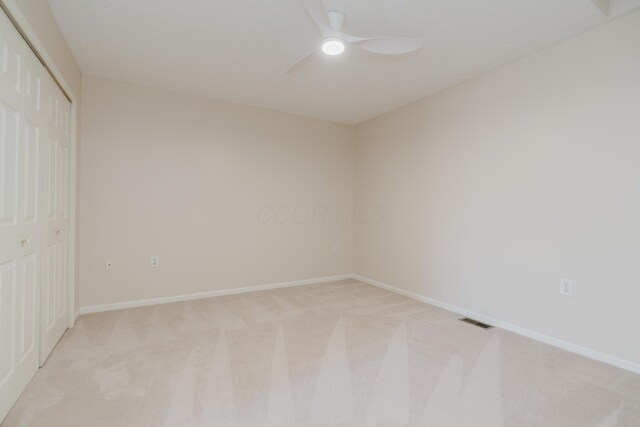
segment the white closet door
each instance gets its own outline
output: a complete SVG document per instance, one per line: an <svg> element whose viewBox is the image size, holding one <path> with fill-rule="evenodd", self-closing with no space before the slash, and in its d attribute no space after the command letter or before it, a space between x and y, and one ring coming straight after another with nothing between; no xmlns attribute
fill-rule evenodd
<svg viewBox="0 0 640 427"><path fill-rule="evenodd" d="M39 355L39 289L41 268L42 196L40 167L44 116L41 106L42 79L45 71L4 14L0 11L0 422L38 369Z"/></svg>
<svg viewBox="0 0 640 427"><path fill-rule="evenodd" d="M68 297L68 248L69 204L70 104L48 73L45 77L45 101L48 119L44 139L43 161L44 185L43 193L44 199L43 248L43 269L41 291L41 332L40 365L43 364L67 328Z"/></svg>

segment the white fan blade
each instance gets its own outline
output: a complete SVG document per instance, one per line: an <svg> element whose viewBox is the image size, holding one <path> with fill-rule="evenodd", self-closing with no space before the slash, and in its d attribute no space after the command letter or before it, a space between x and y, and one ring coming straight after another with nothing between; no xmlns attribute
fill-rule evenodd
<svg viewBox="0 0 640 427"><path fill-rule="evenodd" d="M291 74L298 70L300 68L312 61L318 56L319 51L318 49L314 49L299 60L289 68L286 72L287 74Z"/></svg>
<svg viewBox="0 0 640 427"><path fill-rule="evenodd" d="M387 37L361 38L345 35L345 41L352 43L368 51L379 54L402 54L415 51L421 48L423 40L419 39L400 37Z"/></svg>
<svg viewBox="0 0 640 427"><path fill-rule="evenodd" d="M334 32L331 28L329 23L328 16L327 12L321 0L303 0L303 4L304 4L309 14L320 31L325 38L333 34Z"/></svg>

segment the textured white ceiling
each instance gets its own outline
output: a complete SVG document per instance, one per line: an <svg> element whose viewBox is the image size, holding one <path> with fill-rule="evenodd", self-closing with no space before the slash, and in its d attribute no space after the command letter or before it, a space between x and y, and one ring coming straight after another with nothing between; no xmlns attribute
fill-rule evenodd
<svg viewBox="0 0 640 427"><path fill-rule="evenodd" d="M339 57L322 57L292 75L284 74L288 67L322 40L299 0L49 0L52 9L84 73L307 116L353 124L369 119L569 37L604 22L606 18L590 0L325 0L326 7L343 10L347 17L344 32L362 36L398 35L425 38L424 46L419 52L395 57L378 56L352 48Z"/></svg>

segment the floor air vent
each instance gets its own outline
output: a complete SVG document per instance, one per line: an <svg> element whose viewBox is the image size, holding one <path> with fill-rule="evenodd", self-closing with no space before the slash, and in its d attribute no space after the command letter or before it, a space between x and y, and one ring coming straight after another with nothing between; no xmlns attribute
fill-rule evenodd
<svg viewBox="0 0 640 427"><path fill-rule="evenodd" d="M493 328L493 326L487 324L468 318L462 318L461 321L477 326L486 330Z"/></svg>

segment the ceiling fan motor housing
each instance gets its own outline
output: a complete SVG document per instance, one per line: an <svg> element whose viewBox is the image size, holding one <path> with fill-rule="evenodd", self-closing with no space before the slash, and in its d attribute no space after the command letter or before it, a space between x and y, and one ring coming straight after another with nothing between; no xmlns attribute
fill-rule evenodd
<svg viewBox="0 0 640 427"><path fill-rule="evenodd" d="M332 29L336 31L341 32L345 21L345 16L342 11L336 10L332 10L328 12L329 23Z"/></svg>

